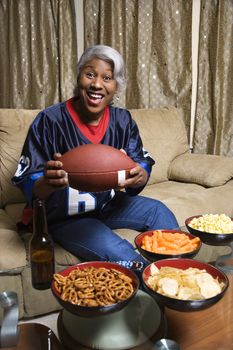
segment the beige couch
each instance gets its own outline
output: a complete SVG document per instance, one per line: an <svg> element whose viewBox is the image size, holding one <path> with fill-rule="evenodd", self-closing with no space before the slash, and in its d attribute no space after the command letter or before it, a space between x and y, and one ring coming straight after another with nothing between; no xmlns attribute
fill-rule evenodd
<svg viewBox="0 0 233 350"><path fill-rule="evenodd" d="M152 155L156 161L149 183L144 190L143 194L163 201L175 214L182 227L186 218L192 215L203 213L224 213L233 217L233 159L218 156L190 154L185 127L181 116L176 108L161 108L163 109L137 110L131 111L138 124L145 147ZM20 311L20 318L33 316L54 311L60 308L49 290L41 291L34 290L31 285L30 274L30 268L27 258L28 233L20 237L16 230L16 222L20 219L25 200L21 192L11 184L10 180L15 170L25 136L29 125L37 113L37 110L20 110L0 109L0 116L0 247L0 291L11 290L18 292ZM80 260L56 245L56 262L58 270L76 263ZM204 245L197 257L209 262L224 250L228 251L229 247L213 247ZM133 242L136 232L122 229L117 231L123 236Z"/></svg>

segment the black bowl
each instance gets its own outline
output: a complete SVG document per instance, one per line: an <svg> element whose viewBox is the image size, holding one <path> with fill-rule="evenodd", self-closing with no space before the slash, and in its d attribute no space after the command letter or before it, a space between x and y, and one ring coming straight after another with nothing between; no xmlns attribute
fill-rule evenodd
<svg viewBox="0 0 233 350"><path fill-rule="evenodd" d="M141 255L145 257L148 260L152 262L158 260L170 258L193 258L199 251L201 247L202 242L200 241L197 248L195 250L188 252L177 254L167 254L157 253L151 252L142 248L142 242L145 236L152 236L154 231L149 231L141 233L135 237L135 244L137 248ZM191 239L197 237L188 232L177 230L160 230L160 231L164 232L173 233L171 234L178 233L184 234L187 236Z"/></svg>
<svg viewBox="0 0 233 350"><path fill-rule="evenodd" d="M205 309L211 306L221 299L224 295L229 285L229 281L227 277L224 273L213 266L209 264L196 260L190 259L175 259L166 259L162 260L152 263L145 268L142 275L143 283L144 287L149 294L152 295L159 304L167 307L173 309L180 311L196 311L200 310ZM184 269L184 270L190 267L195 268L204 269L220 282L224 282L224 287L220 293L213 297L205 299L197 300L181 300L163 295L155 291L150 287L148 283L148 279L151 274L151 267L153 264L159 269L164 266L175 267L175 268Z"/></svg>
<svg viewBox="0 0 233 350"><path fill-rule="evenodd" d="M213 246L220 245L226 245L231 242L233 241L233 233L226 233L228 234L220 233L211 233L198 230L194 228L193 228L189 225L192 219L201 217L203 215L197 215L188 218L185 220L185 224L189 232L196 236L198 236L202 241L203 242L209 245L215 245ZM232 217L231 220L233 221Z"/></svg>
<svg viewBox="0 0 233 350"><path fill-rule="evenodd" d="M53 294L62 307L71 313L81 316L88 317L92 317L109 314L120 310L125 307L134 296L137 292L140 284L139 280L136 274L131 270L120 265L116 263L97 261L91 261L89 262L84 262L67 268L63 270L58 272L61 276L67 276L74 270L78 268L82 270L89 267L101 268L103 267L107 269L114 269L124 274L132 279L133 289L133 293L126 299L110 305L102 306L81 306L62 299L60 294L55 287L55 279L52 280L51 289Z"/></svg>

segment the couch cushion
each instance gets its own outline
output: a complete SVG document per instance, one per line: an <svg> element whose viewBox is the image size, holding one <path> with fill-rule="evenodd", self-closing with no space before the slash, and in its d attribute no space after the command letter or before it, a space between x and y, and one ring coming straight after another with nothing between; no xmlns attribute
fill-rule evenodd
<svg viewBox="0 0 233 350"><path fill-rule="evenodd" d="M141 194L147 197L149 197L155 199L164 201L165 199L173 197L177 197L185 195L188 193L193 193L197 192L197 193L204 190L204 187L196 184L190 183L184 183L173 181L165 181L163 182L149 185L145 187Z"/></svg>
<svg viewBox="0 0 233 350"><path fill-rule="evenodd" d="M199 184L207 187L211 187L220 186L224 184L232 178L233 178L233 159L229 157L225 157L217 155L203 154L183 154L172 161L170 167L169 172L170 170L169 179L183 182L194 183Z"/></svg>
<svg viewBox="0 0 233 350"><path fill-rule="evenodd" d="M0 109L0 180L0 186L1 190L0 199L0 207L4 206L8 203L14 203L21 202L25 201L25 200L20 190L11 184L11 179L16 170L18 162L22 148L29 126L39 110L8 109Z"/></svg>
<svg viewBox="0 0 233 350"><path fill-rule="evenodd" d="M156 163L153 168L149 183L155 183L168 180L168 169L171 162L177 156L189 151L186 129L182 116L177 109L173 107L168 108L152 109L140 109L130 110L131 113L139 128L143 143L145 148L152 156L155 159Z"/></svg>
<svg viewBox="0 0 233 350"><path fill-rule="evenodd" d="M224 213L232 218L233 214L233 206L228 204L232 202L232 187L225 185L213 188L203 189L202 191L183 194L168 198L164 199L163 202L172 210L175 215L180 226L184 226L186 217L187 218L194 215L213 213L211 214L219 214Z"/></svg>
<svg viewBox="0 0 233 350"><path fill-rule="evenodd" d="M0 253L0 271L5 272L9 271L9 272L14 270L15 268L18 271L27 264L26 256L26 252L24 244L20 237L18 235L16 231L8 229L1 228L0 231L0 238L1 242Z"/></svg>
<svg viewBox="0 0 233 350"><path fill-rule="evenodd" d="M6 214L10 217L12 221L16 224L21 221L23 209L24 209L26 203L16 203L12 204L6 205L5 210Z"/></svg>
<svg viewBox="0 0 233 350"><path fill-rule="evenodd" d="M0 209L0 241L1 239L1 229L6 229L15 230L16 228L15 223L10 216L8 216L6 212L4 211L6 210Z"/></svg>

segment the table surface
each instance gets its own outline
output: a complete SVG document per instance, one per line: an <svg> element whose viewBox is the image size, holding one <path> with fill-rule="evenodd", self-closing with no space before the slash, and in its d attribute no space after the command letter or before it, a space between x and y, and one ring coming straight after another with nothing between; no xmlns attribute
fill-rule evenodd
<svg viewBox="0 0 233 350"><path fill-rule="evenodd" d="M168 331L167 338L175 340L180 346L182 350L228 350L233 348L233 304L232 300L233 294L233 275L227 274L229 281L229 287L222 299L220 300L214 305L206 309L200 311L186 312L182 312L166 308L165 309L165 314L167 321L167 327ZM69 349L73 349L74 344L76 349L77 350L85 350L88 348L73 343L71 339L67 340L67 336L64 345ZM149 344L145 344L134 349L149 350L153 348L153 346ZM59 333L61 338L62 338L62 334Z"/></svg>
<svg viewBox="0 0 233 350"><path fill-rule="evenodd" d="M16 347L1 348L1 350L65 350L65 349L51 329L44 325L37 323L27 323L19 325L19 338Z"/></svg>

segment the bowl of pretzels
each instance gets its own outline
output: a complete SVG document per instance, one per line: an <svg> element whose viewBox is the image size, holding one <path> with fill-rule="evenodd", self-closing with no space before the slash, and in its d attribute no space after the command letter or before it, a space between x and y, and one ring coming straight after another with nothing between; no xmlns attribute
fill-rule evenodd
<svg viewBox="0 0 233 350"><path fill-rule="evenodd" d="M91 261L89 262L84 262L67 268L54 274L51 285L51 289L53 294L63 308L73 314L86 317L93 317L112 313L120 310L125 307L136 294L138 290L140 282L136 274L131 270L116 263L100 261Z"/></svg>

